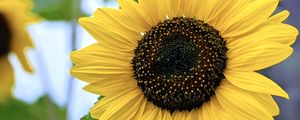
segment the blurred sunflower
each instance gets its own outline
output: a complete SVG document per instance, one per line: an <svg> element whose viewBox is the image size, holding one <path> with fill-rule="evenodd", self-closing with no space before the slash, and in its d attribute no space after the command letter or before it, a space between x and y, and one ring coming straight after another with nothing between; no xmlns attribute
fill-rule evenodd
<svg viewBox="0 0 300 120"><path fill-rule="evenodd" d="M71 70L72 75L89 83L84 89L90 92L105 96L101 101L97 102L90 112L92 117L102 120L128 119L141 120L202 120L264 119L268 120L279 114L279 109L271 95L281 96L288 99L288 94L273 81L254 71L263 69L278 63L290 56L293 50L289 45L293 44L299 31L292 26L282 23L289 15L289 11L283 11L275 15L271 16L278 4L279 0L156 0L139 0L139 4L131 0L119 0L120 9L102 8L98 9L91 18L80 18L80 24L99 42L81 50L72 53L71 58L75 65Z"/></svg>
<svg viewBox="0 0 300 120"><path fill-rule="evenodd" d="M1 76L0 77L0 102L4 102L12 93L12 88L14 84L14 75L12 67L8 59L9 52L12 52L16 54L22 64L24 69L29 72L33 71L24 54L24 49L27 47L34 47L27 32L26 27L28 23L36 22L38 19L36 16L29 12L32 7L32 2L25 0L1 0L0 3L0 67L1 65L0 72Z"/></svg>

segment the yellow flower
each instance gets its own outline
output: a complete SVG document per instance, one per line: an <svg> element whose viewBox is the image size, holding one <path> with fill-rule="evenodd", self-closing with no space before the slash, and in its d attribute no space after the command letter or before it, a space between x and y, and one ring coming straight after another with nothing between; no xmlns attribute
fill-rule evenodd
<svg viewBox="0 0 300 120"><path fill-rule="evenodd" d="M282 23L288 16L289 12L285 10L271 17L278 4L279 0L139 0L139 4L131 0L119 0L120 9L102 8L98 9L91 18L80 18L80 24L99 42L81 50L71 53L71 59L75 65L71 70L72 75L90 84L83 89L96 94L105 96L101 101L97 102L90 112L92 117L102 120L178 120L208 120L261 119L268 120L279 114L279 108L273 99L272 95L288 98L288 94L271 80L256 72L280 62L290 56L293 50L290 46L295 42L298 30L289 25Z"/></svg>
<svg viewBox="0 0 300 120"><path fill-rule="evenodd" d="M34 22L38 20L37 16L36 16L29 12L32 7L32 2L25 0L1 0L0 3L0 25L1 23L0 30L0 67L1 65L0 72L0 102L4 102L7 98L11 96L12 92L12 88L14 84L14 75L12 67L8 59L8 54L11 52L15 53L18 58L26 71L31 72L33 71L24 54L24 49L27 47L34 47L26 30L27 24Z"/></svg>

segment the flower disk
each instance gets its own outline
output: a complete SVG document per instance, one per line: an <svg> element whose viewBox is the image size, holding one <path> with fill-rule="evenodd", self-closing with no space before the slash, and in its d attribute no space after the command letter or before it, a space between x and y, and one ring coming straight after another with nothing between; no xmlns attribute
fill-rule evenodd
<svg viewBox="0 0 300 120"><path fill-rule="evenodd" d="M227 58L226 54L227 50L226 43L217 30L200 20L196 20L195 18L183 17L177 17L160 22L149 31L147 31L139 42L138 46L135 50L135 56L132 60L134 76L138 82L138 85L143 92L148 101L161 108L172 111L179 110L188 110L190 111L195 108L199 108L204 102L209 101L210 97L215 94L215 88L220 85L221 80L225 78L223 72L226 67L226 62Z"/></svg>
<svg viewBox="0 0 300 120"><path fill-rule="evenodd" d="M12 34L10 28L10 27L5 17L5 15L4 17L1 13L0 16L0 57L4 56L8 54L10 50L10 46Z"/></svg>

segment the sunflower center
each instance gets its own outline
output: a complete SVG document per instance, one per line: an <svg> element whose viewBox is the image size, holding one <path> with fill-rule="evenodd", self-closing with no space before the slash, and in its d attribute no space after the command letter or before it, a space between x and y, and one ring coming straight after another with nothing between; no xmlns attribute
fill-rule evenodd
<svg viewBox="0 0 300 120"><path fill-rule="evenodd" d="M196 45L192 42L187 37L180 34L174 34L174 35L167 38L163 41L158 49L158 52L154 66L155 73L157 74L169 76L174 75L179 75L183 74L188 71L195 66L197 62L199 59L198 54L199 56L200 52Z"/></svg>
<svg viewBox="0 0 300 120"><path fill-rule="evenodd" d="M226 52L227 52L226 43L217 30L202 21L193 18L181 17L176 17L174 18L165 20L152 27L150 31L147 31L139 42L138 46L135 50L135 55L132 61L135 79L138 81L138 85L149 102L151 102L160 108L172 111L179 110L190 110L201 107L204 102L209 101L211 97L215 94L215 90L220 83L222 79L224 79L223 71L226 67L226 59L227 61Z"/></svg>
<svg viewBox="0 0 300 120"><path fill-rule="evenodd" d="M0 57L4 56L8 54L10 50L10 44L12 35L10 34L12 34L10 28L9 29L9 24L4 15L0 14Z"/></svg>

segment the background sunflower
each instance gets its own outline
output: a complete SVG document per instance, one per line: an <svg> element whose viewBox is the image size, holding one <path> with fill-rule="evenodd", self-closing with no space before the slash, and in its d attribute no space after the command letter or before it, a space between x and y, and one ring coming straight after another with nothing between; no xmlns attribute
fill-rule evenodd
<svg viewBox="0 0 300 120"><path fill-rule="evenodd" d="M10 52L14 53L16 54L24 69L29 72L33 72L33 71L27 59L24 54L25 48L29 47L33 47L30 37L26 30L27 24L35 22L39 20L39 18L33 14L29 12L32 7L32 3L28 1L5 0L0 1L1 34L1 49L0 64L1 68L0 71L1 75L0 82L0 100L2 103L6 99L11 96L12 92L12 88L14 84L14 73L11 65L8 60L8 56ZM11 10L12 6L16 8L15 10Z"/></svg>

